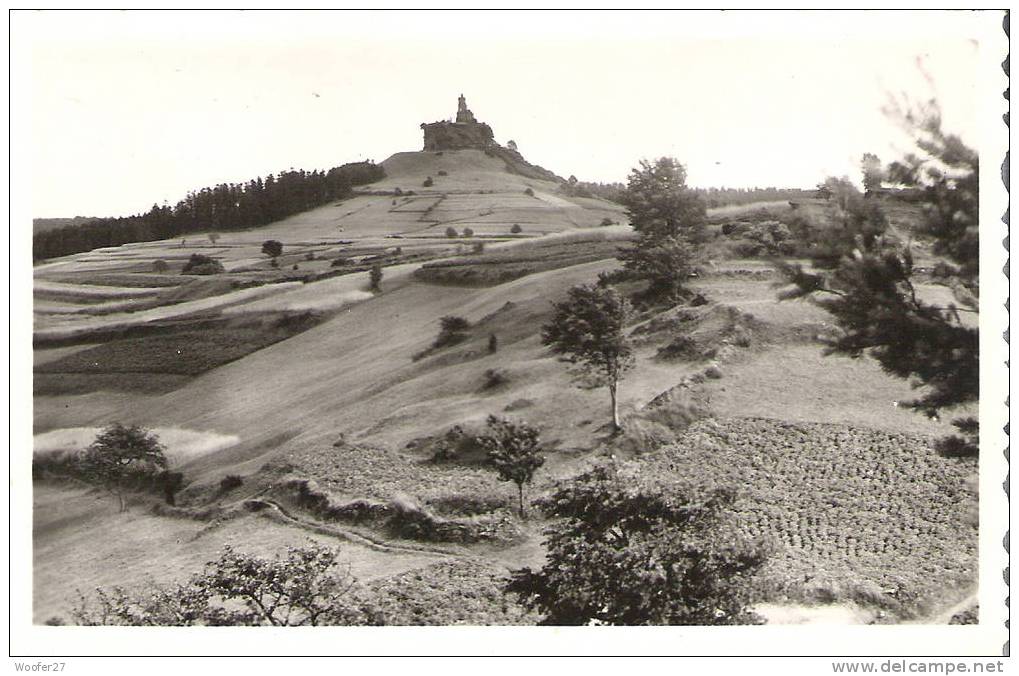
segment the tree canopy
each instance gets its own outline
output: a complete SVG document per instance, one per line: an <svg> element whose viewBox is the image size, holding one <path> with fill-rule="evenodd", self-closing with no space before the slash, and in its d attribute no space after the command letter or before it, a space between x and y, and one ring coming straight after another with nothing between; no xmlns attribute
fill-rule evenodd
<svg viewBox="0 0 1019 676"><path fill-rule="evenodd" d="M382 619L381 613L366 597L349 571L338 566L338 550L311 544L303 547L289 547L285 555L268 559L237 551L228 545L217 560L209 563L203 572L182 583L169 588L158 588L142 593L130 594L119 588L108 591L99 588L94 599L82 598L72 614L73 621L81 625L177 626L203 625L214 626L308 626L380 624Z"/></svg>
<svg viewBox="0 0 1019 676"><path fill-rule="evenodd" d="M733 491L674 484L653 483L613 464L601 465L561 485L538 505L554 520L546 533L547 560L538 572L527 568L515 572L507 590L518 595L525 605L544 614L543 625L719 625L760 623L750 609L753 596L752 578L766 561L767 551L762 545L741 540L726 525L724 516L736 500Z"/></svg>
<svg viewBox="0 0 1019 676"><path fill-rule="evenodd" d="M913 279L916 271L910 247L885 234L883 215L876 206L855 213L859 221L851 239L844 237L833 269L806 269L801 265L785 265L783 269L792 286L781 295L785 298L811 297L834 316L842 334L829 343L829 351L855 356L871 354L888 373L911 380L924 391L908 405L933 417L943 409L979 399L979 334L977 321L969 321L978 311L979 284L978 219L979 166L977 154L957 137L943 132L937 105L932 102L918 108L894 111L898 120L915 135L917 151L888 166L888 181L919 192L925 204L920 233L931 238L933 254L943 256L955 302L937 303L925 298ZM948 443L952 454L976 454L978 443L976 420L965 418L954 422L966 438L953 437Z"/></svg>
<svg viewBox="0 0 1019 676"><path fill-rule="evenodd" d="M125 426L120 423L114 423L101 431L87 449L83 451L79 460L79 469L85 478L103 486L118 498L121 512L126 508L124 494L126 484L133 476L165 469L168 465L164 447L157 436L138 426Z"/></svg>
<svg viewBox="0 0 1019 676"><path fill-rule="evenodd" d="M703 198L686 186L686 171L682 164L672 158L662 157L652 163L642 159L639 166L631 171L622 200L627 209L631 226L637 231L638 237L634 246L621 250L619 258L631 276L650 281L646 293L649 297L671 299L681 295L685 283L692 272L695 243L703 237L706 211Z"/></svg>

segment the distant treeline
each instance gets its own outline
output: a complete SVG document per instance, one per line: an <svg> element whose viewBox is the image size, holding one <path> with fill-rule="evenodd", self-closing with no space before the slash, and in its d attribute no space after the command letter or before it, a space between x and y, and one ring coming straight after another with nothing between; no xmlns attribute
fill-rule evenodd
<svg viewBox="0 0 1019 676"><path fill-rule="evenodd" d="M289 170L264 178L256 178L243 184L224 184L191 192L173 207L154 205L147 213L128 217L102 218L36 233L33 237L33 259L39 260L128 243L167 239L194 232L239 230L268 224L289 216L350 195L352 187L377 181L385 177L384 168L371 162L349 163L326 171Z"/></svg>
<svg viewBox="0 0 1019 676"><path fill-rule="evenodd" d="M817 188L806 189L766 187L748 188L696 188L691 190L703 198L708 209L729 205L741 205L755 202L805 199L815 197ZM622 204L627 185L620 183L597 183L571 180L572 181L561 186L561 190L570 196L589 197L597 197Z"/></svg>
<svg viewBox="0 0 1019 676"><path fill-rule="evenodd" d="M816 197L817 188L803 189L794 188L758 187L752 188L697 188L692 190L703 197L708 208L714 208L729 205L740 205L757 202L774 201L783 201L805 199Z"/></svg>
<svg viewBox="0 0 1019 676"><path fill-rule="evenodd" d="M70 218L33 218L33 233L69 226L76 226L97 219L94 217L90 217L77 216Z"/></svg>

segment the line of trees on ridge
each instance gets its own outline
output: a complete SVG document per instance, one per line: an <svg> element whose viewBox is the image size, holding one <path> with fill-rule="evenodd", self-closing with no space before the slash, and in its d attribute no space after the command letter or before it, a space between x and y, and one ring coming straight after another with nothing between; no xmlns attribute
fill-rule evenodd
<svg viewBox="0 0 1019 676"><path fill-rule="evenodd" d="M350 195L353 187L377 181L385 176L384 168L372 162L350 163L324 171L287 170L264 178L258 177L244 183L223 184L191 192L174 206L154 204L148 212L128 217L105 218L37 233L33 237L33 260L39 260L129 243L167 239L194 232L239 230L265 225Z"/></svg>

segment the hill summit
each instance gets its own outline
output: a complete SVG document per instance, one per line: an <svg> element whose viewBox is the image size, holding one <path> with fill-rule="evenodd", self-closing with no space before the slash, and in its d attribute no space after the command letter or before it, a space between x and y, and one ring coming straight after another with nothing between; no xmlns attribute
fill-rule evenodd
<svg viewBox="0 0 1019 676"><path fill-rule="evenodd" d="M454 121L441 121L421 124L424 134L424 151L438 151L468 149L485 149L494 144L494 135L490 126L477 121L474 115L467 106L465 98L462 93L458 100L458 110Z"/></svg>
<svg viewBox="0 0 1019 676"><path fill-rule="evenodd" d="M465 96L461 93L458 100L458 109L454 119L420 124L424 133L423 152L437 152L465 150L482 150L487 156L501 159L505 163L507 171L534 179L562 183L565 179L544 168L527 162L517 149L516 145L512 140L505 147L495 142L493 130L488 124L478 121L471 110L467 106Z"/></svg>

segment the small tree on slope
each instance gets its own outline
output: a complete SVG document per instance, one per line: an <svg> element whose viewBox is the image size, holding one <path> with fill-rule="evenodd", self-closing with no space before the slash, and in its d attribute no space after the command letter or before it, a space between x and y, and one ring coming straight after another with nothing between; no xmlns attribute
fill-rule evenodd
<svg viewBox="0 0 1019 676"><path fill-rule="evenodd" d="M165 449L156 436L137 426L127 427L119 423L114 423L103 430L82 454L79 461L82 474L88 479L101 485L118 498L120 512L126 511L125 493L128 483L133 476L166 468L168 463L164 453Z"/></svg>
<svg viewBox="0 0 1019 676"><path fill-rule="evenodd" d="M524 423L515 423L489 415L487 433L478 437L477 441L487 452L489 461L499 474L499 480L514 482L518 487L519 510L521 517L525 516L523 490L524 484L530 484L536 471L544 464L544 458L539 454L540 447L538 431Z"/></svg>
<svg viewBox="0 0 1019 676"><path fill-rule="evenodd" d="M594 284L576 286L571 289L566 300L554 304L553 319L542 328L542 342L581 368L582 373L608 386L611 398L613 430L621 430L618 409L618 384L625 372L633 366L632 349L624 332L631 310L629 302L614 289Z"/></svg>

